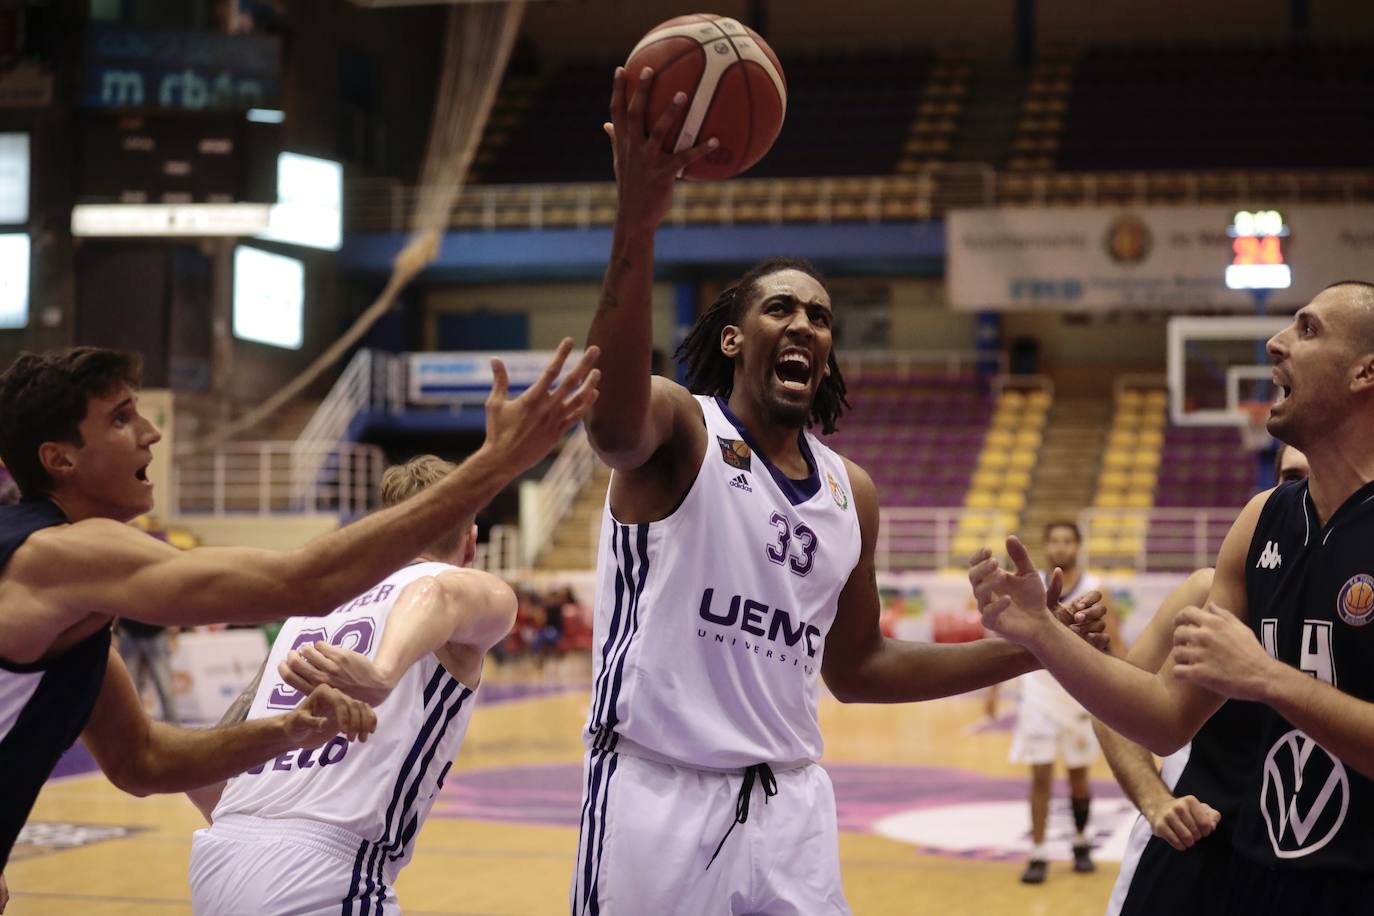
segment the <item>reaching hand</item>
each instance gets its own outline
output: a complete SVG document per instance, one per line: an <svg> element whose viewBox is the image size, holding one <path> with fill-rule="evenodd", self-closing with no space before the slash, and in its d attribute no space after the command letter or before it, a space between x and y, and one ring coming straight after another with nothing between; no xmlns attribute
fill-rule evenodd
<svg viewBox="0 0 1374 916"><path fill-rule="evenodd" d="M1095 648L1105 652L1109 650L1111 640L1107 630L1107 607L1100 592L1095 590L1084 593L1066 605L1057 602L1057 596L1047 594L1047 603L1057 619ZM1057 567L1055 571L1062 584L1062 573ZM1052 575L1051 582L1056 580Z"/></svg>
<svg viewBox="0 0 1374 916"><path fill-rule="evenodd" d="M539 379L517 398L508 400L509 377L501 359L492 358L493 388L486 402L486 440L483 446L497 454L513 476L528 469L546 456L573 425L584 416L597 397L600 371L594 368L601 351L595 346L588 347L579 362L556 388L551 390L573 346L572 338L564 338L554 357Z"/></svg>
<svg viewBox="0 0 1374 916"><path fill-rule="evenodd" d="M1262 701L1274 675L1275 665L1281 665L1264 650L1250 628L1229 611L1210 602L1204 607L1186 607L1176 616L1174 636L1174 673L1180 679L1233 699Z"/></svg>
<svg viewBox="0 0 1374 916"><path fill-rule="evenodd" d="M372 706L378 705L387 698L395 685L395 680L382 670L367 656L322 642L317 642L289 653L278 669L280 675L293 689L308 692L321 685L328 685L355 699Z"/></svg>
<svg viewBox="0 0 1374 916"><path fill-rule="evenodd" d="M352 698L329 686L322 685L315 688L304 701L286 716L286 730L288 739L296 746L302 748L318 747L336 735L342 734L351 741L358 740L365 742L376 727L377 721L375 713L368 705Z"/></svg>
<svg viewBox="0 0 1374 916"><path fill-rule="evenodd" d="M676 150L664 151L670 130L679 129L688 99L686 93L679 91L652 127L648 130L646 110L654 75L651 68L644 68L627 104L625 99L627 75L622 66L615 71L610 109L611 120L602 126L612 142L615 172L619 193L619 218L631 228L654 231L666 216L671 206L674 182L684 169L716 148L719 142L713 137L705 143L694 145L695 138L688 135L681 136Z"/></svg>
<svg viewBox="0 0 1374 916"><path fill-rule="evenodd" d="M980 549L970 560L970 580L985 627L1020 645L1028 647L1045 625L1056 622L1048 607L1049 593L1030 557L1029 553L1017 537L1011 535L1006 542L1008 555L1016 566L1014 571L1005 571L987 548ZM1061 586L1055 584L1055 577L1050 577L1056 600Z"/></svg>
<svg viewBox="0 0 1374 916"><path fill-rule="evenodd" d="M1221 815L1217 810L1199 800L1194 796L1188 795L1177 798L1172 798L1165 804L1144 813L1154 835L1166 841L1174 848L1181 851L1189 848L1213 832L1220 821Z"/></svg>

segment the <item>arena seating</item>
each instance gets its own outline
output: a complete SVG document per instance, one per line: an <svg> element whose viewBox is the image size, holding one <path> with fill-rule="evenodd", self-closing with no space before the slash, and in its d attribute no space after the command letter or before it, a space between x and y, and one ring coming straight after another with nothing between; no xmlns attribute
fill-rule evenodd
<svg viewBox="0 0 1374 916"><path fill-rule="evenodd" d="M1255 456L1243 447L1239 430L1233 427L1196 427L1171 425L1168 420L1164 390L1125 390L1117 394L1114 416L1087 531L1089 554L1097 566L1161 570L1188 570L1212 561L1236 513L1255 489Z"/></svg>
<svg viewBox="0 0 1374 916"><path fill-rule="evenodd" d="M1062 170L1159 169L1301 169L1364 168L1374 159L1374 57L1367 46L1312 45L1293 46L1165 47L1094 48L1081 55L1074 72L1054 166Z"/></svg>
<svg viewBox="0 0 1374 916"><path fill-rule="evenodd" d="M923 93L934 59L928 51L841 56L788 56L785 67L790 96L787 120L772 153L749 173L754 177L892 175L909 153L936 154L949 146L939 138L955 130L948 98L932 100ZM475 162L474 180L486 183L543 183L609 180L611 168L607 140L598 127L605 119L614 62L570 63L535 78L523 72L506 80Z"/></svg>

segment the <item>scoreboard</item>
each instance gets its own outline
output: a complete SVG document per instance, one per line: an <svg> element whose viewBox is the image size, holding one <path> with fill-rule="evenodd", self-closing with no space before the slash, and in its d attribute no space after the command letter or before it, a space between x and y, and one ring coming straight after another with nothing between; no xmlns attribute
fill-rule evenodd
<svg viewBox="0 0 1374 916"><path fill-rule="evenodd" d="M268 203L276 201L276 161L281 148L281 125L247 120L242 113L193 116L181 113L167 115L84 112L82 116L77 192L81 203L132 204Z"/></svg>
<svg viewBox="0 0 1374 916"><path fill-rule="evenodd" d="M1227 232L1232 239L1232 260L1225 270L1225 281L1228 288L1257 290L1286 289L1291 286L1291 270L1287 256L1290 231L1283 214L1279 210L1237 211Z"/></svg>

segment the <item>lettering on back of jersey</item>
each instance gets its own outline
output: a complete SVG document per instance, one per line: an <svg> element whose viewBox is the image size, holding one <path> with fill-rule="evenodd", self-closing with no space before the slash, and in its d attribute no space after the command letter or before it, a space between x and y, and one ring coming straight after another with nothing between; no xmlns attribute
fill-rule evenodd
<svg viewBox="0 0 1374 916"><path fill-rule="evenodd" d="M1281 567L1282 561L1277 542L1273 541L1268 541L1261 555L1256 564L1256 568L1262 568L1268 570L1272 570Z"/></svg>

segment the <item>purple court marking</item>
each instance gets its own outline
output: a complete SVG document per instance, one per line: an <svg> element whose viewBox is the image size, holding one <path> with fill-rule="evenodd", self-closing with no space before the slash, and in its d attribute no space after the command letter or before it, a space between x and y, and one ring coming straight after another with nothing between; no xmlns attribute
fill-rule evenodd
<svg viewBox="0 0 1374 916"><path fill-rule="evenodd" d="M99 768L83 742L78 741L64 753L56 765L49 779L56 779L83 775L98 772Z"/></svg>
<svg viewBox="0 0 1374 916"><path fill-rule="evenodd" d="M840 830L851 832L870 832L877 819L904 811L977 802L1024 800L1027 789L1027 779L990 777L958 769L936 767L836 764L825 767L835 785ZM441 817L574 827L579 815L582 785L580 764L561 764L460 771L451 774L434 807L434 814ZM1113 781L1094 781L1095 798L1121 797L1121 792Z"/></svg>

